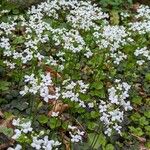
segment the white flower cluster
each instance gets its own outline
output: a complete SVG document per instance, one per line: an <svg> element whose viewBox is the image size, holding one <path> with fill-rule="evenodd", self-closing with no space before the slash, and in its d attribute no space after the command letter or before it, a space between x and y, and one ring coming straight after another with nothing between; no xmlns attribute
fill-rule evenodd
<svg viewBox="0 0 150 150"><path fill-rule="evenodd" d="M11 46L10 45L9 39L4 37L1 37L0 42L0 47L5 49L6 50L10 50Z"/></svg>
<svg viewBox="0 0 150 150"><path fill-rule="evenodd" d="M128 41L127 39L129 35L130 34L126 32L126 28L123 26L116 26L118 25L114 26L106 25L103 28L103 29L102 33L101 33L97 31L93 33L93 35L96 39L97 38L96 42L99 44L100 49L107 48L111 49L109 50L113 52L115 51L122 46L128 43L126 42ZM99 41L98 39L99 37L100 39ZM102 41L101 39L102 37Z"/></svg>
<svg viewBox="0 0 150 150"><path fill-rule="evenodd" d="M121 83L121 80L116 80L115 82L116 84L117 85L108 89L109 98L107 102L106 102L102 100L100 101L99 110L99 111L101 115L100 120L105 124L106 128L105 135L106 133L109 137L111 135L112 131L112 129L116 130L119 134L121 134L121 130L119 129L123 128L118 124L121 123L123 120L124 112L128 110L132 110L132 108L130 104L130 101L126 101L126 100L129 96L128 92L129 92L131 86L124 82Z"/></svg>
<svg viewBox="0 0 150 150"><path fill-rule="evenodd" d="M39 140L38 137L34 136L33 135L32 140L31 146L37 150L52 150L53 148L58 146L62 144L61 143L57 141L51 140L48 139L48 136L46 136L42 139L40 138Z"/></svg>
<svg viewBox="0 0 150 150"><path fill-rule="evenodd" d="M95 31L93 34L93 35L96 39L96 43L97 43L100 49L108 49L110 52L110 57L114 59L114 63L117 64L121 63L119 62L127 58L127 55L126 55L122 52L120 50L121 47L125 45L129 42L130 42L134 41L129 37L130 35L130 33L126 32L126 28L123 26L116 26L118 25L114 26L106 25L103 28L103 29L102 33L98 31Z"/></svg>
<svg viewBox="0 0 150 150"><path fill-rule="evenodd" d="M137 10L137 15L134 17L138 18L135 20L140 20L132 23L129 23L130 29L132 31L136 33L143 34L149 33L150 31L150 8L149 6L141 5Z"/></svg>
<svg viewBox="0 0 150 150"><path fill-rule="evenodd" d="M137 34L137 33L141 34L145 34L150 32L150 21L141 21L143 22L139 22L129 23L130 27L131 25L130 29L131 31Z"/></svg>
<svg viewBox="0 0 150 150"><path fill-rule="evenodd" d="M65 89L62 93L62 98L65 99L67 99L65 98L72 100L70 101L78 102L81 107L86 107L85 103L79 98L79 93L86 93L87 90L89 86L89 84L85 84L82 80L76 81L78 82L70 81L70 79L66 80L64 80L63 83Z"/></svg>
<svg viewBox="0 0 150 150"><path fill-rule="evenodd" d="M16 64L17 63L12 63L6 60L2 63L7 64L5 65L11 69L14 69Z"/></svg>
<svg viewBox="0 0 150 150"><path fill-rule="evenodd" d="M13 56L11 57L15 60L18 59L22 61L23 64L26 64L29 60L30 62L33 58L37 58L40 62L43 58L44 60L44 56L39 53L40 52L34 51L33 53L32 48L37 49L37 46L33 45L34 43L34 41L30 40L30 43L29 41L24 43L26 47L27 48L22 51L23 52L12 51L11 48L10 43L8 38L2 37L0 40L1 40L0 45L1 48L5 48L4 49L3 55L6 56ZM9 65L7 59L4 63L8 64L6 65L8 66L12 66L10 65ZM13 69L12 67L9 68ZM11 64L10 61L9 63ZM14 64L13 62L12 64ZM36 43L37 45L37 42Z"/></svg>
<svg viewBox="0 0 150 150"><path fill-rule="evenodd" d="M68 31L67 30L61 34L61 32L58 33L58 36L56 33L55 36L53 38L54 42L55 40L57 44L61 43L63 45L64 49L66 49L72 51L74 53L79 52L84 49L85 49L86 44L85 43L85 42L82 37L79 33L79 31L74 29L72 29ZM61 40L64 42L59 41Z"/></svg>
<svg viewBox="0 0 150 150"><path fill-rule="evenodd" d="M53 84L50 74L51 73L46 73L46 75L42 74L40 76L40 82L39 79L34 77L35 75L33 74L29 75L25 75L25 82L29 84L29 86L25 85L24 88L24 90L20 91L20 94L23 96L28 93L30 93L35 94L39 92L41 97L42 97L45 102L47 102L51 99L59 99L57 98L61 95L59 93L60 89L56 87L55 89L55 93L50 93L49 87L54 85Z"/></svg>
<svg viewBox="0 0 150 150"><path fill-rule="evenodd" d="M12 124L16 127L18 128L14 130L15 134L12 137L12 139L16 140L20 137L22 133L27 134L27 133L31 133L32 137L32 141L31 146L37 150L42 150L40 149L47 150L51 150L54 148L52 147L56 147L60 145L61 145L61 143L57 141L51 140L48 139L48 136L46 136L42 139L38 139L41 133L41 135L45 134L41 131L39 135L35 136L32 135L33 131L33 128L31 126L31 121L28 121L24 119L20 120L20 118L16 119L18 120L14 119L13 118ZM8 148L8 150L21 150L22 148L22 146L20 145L18 145L14 148Z"/></svg>
<svg viewBox="0 0 150 150"><path fill-rule="evenodd" d="M15 37L17 37L17 35L12 32L15 28L15 26L19 24L16 24L18 18L21 24L20 28L24 28L24 39L25 41L20 45L22 50L10 50L10 42L9 44L10 39L8 38L2 37L1 40L0 47L4 48L5 49L4 54L4 56L13 56L11 57L15 60L11 61L13 62L7 61L4 63L12 69L16 68L14 66L15 62L18 58L24 64L28 63L29 61L36 60L41 61L45 59L45 57L39 52L41 51L38 46L39 45L48 42L50 37L53 40L55 45L58 46L58 45L63 46L64 49L72 51L74 53L82 51L82 50L86 52L84 54L87 58L91 57L93 53L91 51L86 45L86 44L83 38L80 34L78 30L74 29L60 28L52 28L50 23L46 22L46 20L44 20L45 15L48 15L50 17L58 18L59 14L56 12L59 10L72 11L76 8L80 8L81 7L86 15L83 14L85 20L81 20L81 25L83 21L87 23L88 20L90 26L93 24L92 21L101 19L107 17L107 15L101 12L103 11L97 7L87 2L81 1L82 2L74 1L66 1L52 0L54 1L49 1L42 3L36 7L34 5L28 12L29 17L30 18L26 19L22 16L11 18L13 20L11 23L7 23L1 22L0 27L2 30L1 34L5 34L6 35L11 34ZM63 70L64 66L60 64L60 70ZM91 12L90 16L87 16L86 12L90 13L88 12L90 11ZM70 11L70 16L74 17L73 16L73 14ZM52 36L49 37L49 32ZM33 36L31 35L36 35L37 36ZM78 16L80 15L75 14ZM66 18L69 18L69 14L68 17Z"/></svg>
<svg viewBox="0 0 150 150"><path fill-rule="evenodd" d="M108 18L108 15L102 12L102 10L95 5L97 4L93 4L92 6L91 2L81 1L79 1L75 7L74 9L70 10L70 12L67 16L67 21L72 23L72 26L75 28L81 29L88 30L92 27L93 28L99 28L94 21L101 20L105 21L103 20L106 18Z"/></svg>
<svg viewBox="0 0 150 150"><path fill-rule="evenodd" d="M52 17L55 19L59 19L59 12L62 11L68 12L67 16L66 17L68 22L71 22L73 27L76 28L87 30L91 28L89 27L97 27L97 26L94 22L94 21L99 20L101 20L105 18L108 18L108 15L102 12L100 8L95 5L97 4L91 4L90 2L73 0L73 1L68 0L70 1L63 0L59 1L60 0L52 0L54 1L47 0L47 1L42 3L35 8L35 6L32 7L31 10L28 11L28 15L29 14L35 17L38 17L39 21L42 18L44 13L50 17ZM36 15L37 14L39 15Z"/></svg>
<svg viewBox="0 0 150 150"><path fill-rule="evenodd" d="M68 128L69 129L71 130L69 133L71 137L71 140L74 144L74 142L78 143L76 142L82 142L82 138L85 133L84 132L79 130L76 126L73 126L69 125Z"/></svg>
<svg viewBox="0 0 150 150"><path fill-rule="evenodd" d="M148 6L142 5L141 4L137 10L137 13L139 13L135 16L138 20L139 18L144 19L150 19L150 7Z"/></svg>
<svg viewBox="0 0 150 150"><path fill-rule="evenodd" d="M140 57L140 56L148 60L149 62L150 60L150 49L149 51L147 47L142 47L144 48L137 48L134 53L134 54L136 57ZM141 59L139 60L137 60L137 64L139 65L143 65L145 62L145 60Z"/></svg>
<svg viewBox="0 0 150 150"><path fill-rule="evenodd" d="M127 55L120 51L113 53L110 54L111 58L115 59L114 60L113 62L115 62L113 63L119 65L122 60L127 59Z"/></svg>
<svg viewBox="0 0 150 150"><path fill-rule="evenodd" d="M130 17L130 14L126 12L121 12L120 15L122 20L127 19L125 18Z"/></svg>
<svg viewBox="0 0 150 150"><path fill-rule="evenodd" d="M13 21L10 22L12 23L7 23L9 22L5 23L5 22L0 23L0 29L4 31L6 35L12 34L12 31L15 30L15 26L18 24ZM0 36L2 34L1 30L0 32Z"/></svg>
<svg viewBox="0 0 150 150"><path fill-rule="evenodd" d="M66 49L70 50L74 53L78 52L84 49L86 49L85 45L86 45L82 37L79 33L78 30L73 29L69 30L65 28L57 28L55 29L50 26L51 25L47 23L43 20L44 13L50 17L58 18L59 15L58 15L57 11L62 9L63 10L69 9L67 10L70 11L74 11L75 8L82 7L82 5L85 5L92 9L92 14L96 16L94 17L93 18L93 20L97 19L95 18L96 17L100 19L100 14L102 19L104 17L107 15L102 15L103 14L98 8L93 6L87 2L82 2L84 1L79 2L75 0L73 1L68 1L62 0L64 1L53 0L55 1L49 1L42 3L35 8L35 6L32 7L31 10L27 11L30 16L30 18L29 23L25 23L27 27L27 29L26 29L28 33L32 32L33 29L37 35L38 39L42 37L42 36L46 36L47 37L46 40L48 40L48 39L47 35L41 35L43 34L45 30L47 30L53 34L52 38L55 42L55 45L61 45ZM87 14L83 16L88 16L85 18L87 18L84 22L86 22L86 27L87 25L87 24L86 20L88 19L88 20L92 18L92 16L90 18ZM67 18L70 18L68 14ZM87 9L86 11L89 13L89 12ZM73 17L73 14L70 15ZM87 56L91 56L91 54ZM82 21L81 24L83 24L82 22L84 21ZM98 12L95 11L99 11L98 10L100 11ZM99 14L99 16L96 15ZM72 8L73 10L70 9ZM75 24L74 22L73 25Z"/></svg>
<svg viewBox="0 0 150 150"><path fill-rule="evenodd" d="M21 121L19 117L16 121L16 119L13 119L12 124L16 127L18 128L14 130L15 133L12 137L12 139L16 139L15 140L19 138L21 136L22 132L26 134L29 132L32 132L33 128L31 126L31 121L22 120Z"/></svg>

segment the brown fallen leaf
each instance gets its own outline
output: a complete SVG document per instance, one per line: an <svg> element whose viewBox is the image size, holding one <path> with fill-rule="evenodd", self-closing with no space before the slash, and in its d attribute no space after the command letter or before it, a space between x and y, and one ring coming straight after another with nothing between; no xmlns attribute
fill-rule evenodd
<svg viewBox="0 0 150 150"><path fill-rule="evenodd" d="M2 119L4 115L0 109L0 116Z"/></svg>
<svg viewBox="0 0 150 150"><path fill-rule="evenodd" d="M6 119L1 119L0 122L0 127L2 127L13 128L12 122L13 118L15 118L13 115L11 116Z"/></svg>
<svg viewBox="0 0 150 150"><path fill-rule="evenodd" d="M49 71L51 75L56 78L61 78L61 75L53 69L51 67L47 66L45 66L45 72L49 73Z"/></svg>
<svg viewBox="0 0 150 150"><path fill-rule="evenodd" d="M49 92L51 94L55 94L56 92L55 91L55 87L53 86L48 86Z"/></svg>
<svg viewBox="0 0 150 150"><path fill-rule="evenodd" d="M139 150L150 150L150 149L145 147L144 144L140 144Z"/></svg>
<svg viewBox="0 0 150 150"><path fill-rule="evenodd" d="M131 10L135 11L136 12L140 5L138 2L136 3L131 6Z"/></svg>
<svg viewBox="0 0 150 150"><path fill-rule="evenodd" d="M146 138L137 136L138 135L130 134L135 137L136 137L139 142L144 143L146 142Z"/></svg>
<svg viewBox="0 0 150 150"><path fill-rule="evenodd" d="M4 150L13 145L14 141L14 140L8 137L3 133L0 133L0 150ZM15 117L13 115L8 118L6 119L0 119L0 127L2 127L13 128L12 121L12 119ZM3 113L1 112L0 111L0 116L4 117L3 116Z"/></svg>
<svg viewBox="0 0 150 150"><path fill-rule="evenodd" d="M53 111L54 112L57 113L58 111L60 115L62 113L69 108L69 105L68 104L64 104L63 102L59 100L54 100L56 101L52 101L51 104L53 105L52 110L48 112L48 116L51 116Z"/></svg>
<svg viewBox="0 0 150 150"><path fill-rule="evenodd" d="M70 139L70 138L66 136L66 134L62 131L61 130L61 135L63 143L65 146L65 150L71 150Z"/></svg>

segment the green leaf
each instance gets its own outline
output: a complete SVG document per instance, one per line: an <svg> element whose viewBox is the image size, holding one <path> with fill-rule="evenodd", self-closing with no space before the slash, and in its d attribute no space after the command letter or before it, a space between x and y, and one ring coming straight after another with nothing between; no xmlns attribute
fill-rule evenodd
<svg viewBox="0 0 150 150"><path fill-rule="evenodd" d="M60 119L56 118L52 117L54 118L50 118L50 120L48 122L48 126L52 129L53 129L57 128L61 126L61 122Z"/></svg>
<svg viewBox="0 0 150 150"><path fill-rule="evenodd" d="M44 124L48 122L48 117L45 115L39 115L38 117L38 121L42 124Z"/></svg>
<svg viewBox="0 0 150 150"><path fill-rule="evenodd" d="M3 91L7 91L9 89L10 83L11 82L4 81L0 81L0 90Z"/></svg>
<svg viewBox="0 0 150 150"><path fill-rule="evenodd" d="M94 122L89 122L88 121L87 126L89 130L93 130L99 125Z"/></svg>
<svg viewBox="0 0 150 150"><path fill-rule="evenodd" d="M7 102L4 98L0 98L0 104L6 103Z"/></svg>
<svg viewBox="0 0 150 150"><path fill-rule="evenodd" d="M107 143L106 148L105 150L114 150L114 146L112 144L108 144Z"/></svg>
<svg viewBox="0 0 150 150"><path fill-rule="evenodd" d="M139 122L141 126L148 125L149 123L146 119L145 117L141 117L139 120Z"/></svg>
<svg viewBox="0 0 150 150"><path fill-rule="evenodd" d="M142 136L144 133L141 128L138 127L136 128L132 126L129 127L129 128L131 132L138 136Z"/></svg>
<svg viewBox="0 0 150 150"><path fill-rule="evenodd" d="M62 124L62 128L66 130L68 127L69 123L67 122L63 122Z"/></svg>
<svg viewBox="0 0 150 150"><path fill-rule="evenodd" d="M145 130L150 131L150 126L145 126L145 128L144 126Z"/></svg>
<svg viewBox="0 0 150 150"><path fill-rule="evenodd" d="M97 149L101 146L105 146L106 142L106 139L104 135L102 134L97 134L96 137L94 133L91 133L88 135L89 139L89 142L90 146L93 142L94 141L95 141L94 144L95 142L94 147L94 149ZM92 144L92 146L93 146L93 145Z"/></svg>
<svg viewBox="0 0 150 150"><path fill-rule="evenodd" d="M16 14L14 15L19 14L19 10L17 9L13 9L13 14Z"/></svg>
<svg viewBox="0 0 150 150"><path fill-rule="evenodd" d="M103 87L103 83L101 82L95 82L91 84L91 89L102 89Z"/></svg>
<svg viewBox="0 0 150 150"><path fill-rule="evenodd" d="M101 98L105 98L106 97L104 89L100 89L102 90L95 90L90 92L90 95L93 96L97 96Z"/></svg>
<svg viewBox="0 0 150 150"><path fill-rule="evenodd" d="M132 113L131 120L136 121L138 122L141 117L142 116L138 113L134 113L133 115Z"/></svg>
<svg viewBox="0 0 150 150"><path fill-rule="evenodd" d="M93 111L90 113L92 118L95 119L95 118L99 117L99 113L95 111Z"/></svg>
<svg viewBox="0 0 150 150"><path fill-rule="evenodd" d="M142 98L138 96L136 98L135 96L132 100L133 103L137 104L141 104L142 102Z"/></svg>
<svg viewBox="0 0 150 150"><path fill-rule="evenodd" d="M19 142L24 144L25 143L31 143L32 142L30 137L29 139L23 132L17 140Z"/></svg>
<svg viewBox="0 0 150 150"><path fill-rule="evenodd" d="M149 150L150 148L150 140L148 140L145 145Z"/></svg>
<svg viewBox="0 0 150 150"><path fill-rule="evenodd" d="M150 110L144 112L144 116L147 116L145 117L150 118Z"/></svg>
<svg viewBox="0 0 150 150"><path fill-rule="evenodd" d="M150 81L150 73L148 73L145 75L145 79L148 81Z"/></svg>
<svg viewBox="0 0 150 150"><path fill-rule="evenodd" d="M29 104L28 103L24 101L25 102L18 102L18 100L13 100L15 101L12 101L11 105L15 108L16 108L21 111L23 111L29 107Z"/></svg>
<svg viewBox="0 0 150 150"><path fill-rule="evenodd" d="M9 137L12 137L13 135L13 129L12 128L8 128L6 127L0 126L0 133L2 133Z"/></svg>
<svg viewBox="0 0 150 150"><path fill-rule="evenodd" d="M24 43L24 38L21 36L17 37L16 36L13 42L15 44L20 44Z"/></svg>

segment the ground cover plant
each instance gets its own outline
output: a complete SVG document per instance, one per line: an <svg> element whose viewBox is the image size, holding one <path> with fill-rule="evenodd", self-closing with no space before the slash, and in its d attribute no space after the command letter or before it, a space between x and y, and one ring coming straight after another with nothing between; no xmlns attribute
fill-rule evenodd
<svg viewBox="0 0 150 150"><path fill-rule="evenodd" d="M110 8L101 8L102 4L97 1L57 0L48 0L37 5L33 5L26 10L22 10L14 5L9 6L2 4L0 7L0 58L0 78L0 149L17 150L83 150L146 150L150 149L150 46L150 6L141 4L132 5L128 10L118 9L107 10ZM114 5L118 3L107 3L107 5ZM120 1L121 6L124 1Z"/></svg>

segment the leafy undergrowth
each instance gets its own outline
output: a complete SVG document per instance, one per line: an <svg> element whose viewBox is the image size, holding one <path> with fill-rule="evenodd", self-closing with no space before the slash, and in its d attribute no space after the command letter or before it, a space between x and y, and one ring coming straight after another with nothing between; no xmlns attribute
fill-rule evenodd
<svg viewBox="0 0 150 150"><path fill-rule="evenodd" d="M136 4L127 10L109 10L100 8L96 3L88 1L77 1L53 0L44 2L27 10L23 10L12 5L8 7L0 6L0 30L0 58L0 109L0 149L17 150L51 150L55 149L62 150L146 150L150 149L150 49L150 6Z"/></svg>

